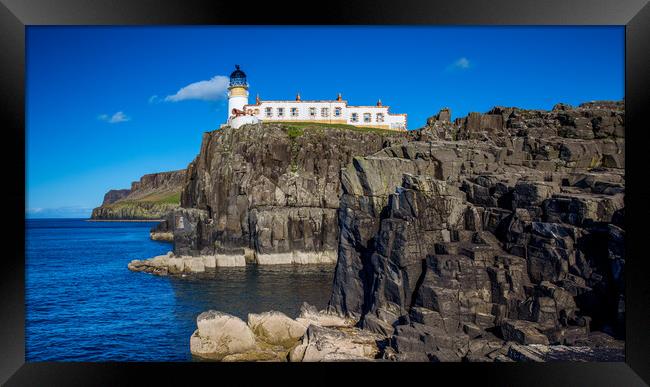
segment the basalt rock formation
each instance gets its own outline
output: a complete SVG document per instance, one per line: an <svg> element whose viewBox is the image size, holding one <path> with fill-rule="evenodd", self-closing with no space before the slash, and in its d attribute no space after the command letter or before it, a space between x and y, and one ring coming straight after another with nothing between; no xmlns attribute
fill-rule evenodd
<svg viewBox="0 0 650 387"><path fill-rule="evenodd" d="M446 110L428 120L427 127L412 133L412 142L388 147L372 155L357 158L341 172L342 192L338 214L340 233L335 282L329 306L331 310L358 319L359 326L385 336L387 341L382 357L395 360L470 361L500 361L530 350L513 350L511 345L592 345L590 330L601 330L622 338L624 310L624 121L622 102L593 102L576 107L557 105L551 112L496 107L486 114L474 113L450 123Z"/></svg>
<svg viewBox="0 0 650 387"><path fill-rule="evenodd" d="M165 261L180 260L183 272L195 272L200 265L229 257L261 263L320 262L323 252L338 258L330 303L323 316L341 316L357 323L336 330L305 320L302 339L287 351L290 361L342 360L379 358L401 361L495 361L622 360L624 332L625 206L624 103L603 101L573 107L559 103L550 111L497 107L484 114L474 113L452 121L448 108L428 120L425 128L397 135L352 132L333 128L298 131L281 126L255 125L206 133L199 157L189 166L181 207L160 225L161 230L174 231L175 254L132 263L133 269L154 272L168 271ZM363 342L363 351L351 344Z"/></svg>
<svg viewBox="0 0 650 387"><path fill-rule="evenodd" d="M388 146L409 140L407 133L315 127L302 128L269 124L254 124L235 129L228 127L204 134L199 156L188 166L181 198L181 207L172 213L158 227L157 231L173 233L175 256L211 256L223 261L254 262L260 264L318 263L336 263L338 236L337 214L341 189L339 171L356 156L372 154Z"/></svg>
<svg viewBox="0 0 650 387"><path fill-rule="evenodd" d="M111 190L106 193L102 205L94 209L91 218L97 220L137 220L162 219L171 211L178 207L180 203L180 192L184 183L186 170L175 171L149 174L142 176L139 181L133 182L130 189Z"/></svg>

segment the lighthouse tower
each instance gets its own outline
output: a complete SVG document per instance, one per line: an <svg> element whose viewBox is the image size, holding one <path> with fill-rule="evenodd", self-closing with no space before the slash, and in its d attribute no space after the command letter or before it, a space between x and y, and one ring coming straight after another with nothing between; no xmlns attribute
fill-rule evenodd
<svg viewBox="0 0 650 387"><path fill-rule="evenodd" d="M244 106L248 104L248 97L249 95L246 74L241 70L239 65L235 65L236 69L231 73L230 78L228 97L228 117L229 121L234 115L233 108L243 112Z"/></svg>
<svg viewBox="0 0 650 387"><path fill-rule="evenodd" d="M228 91L228 114L227 125L228 125L234 128L238 128L246 124L252 124L259 123L260 120L249 112L244 112L245 108L248 104L248 98L249 94L248 89L248 84L246 78L246 74L241 70L239 65L236 65L236 69L231 73Z"/></svg>

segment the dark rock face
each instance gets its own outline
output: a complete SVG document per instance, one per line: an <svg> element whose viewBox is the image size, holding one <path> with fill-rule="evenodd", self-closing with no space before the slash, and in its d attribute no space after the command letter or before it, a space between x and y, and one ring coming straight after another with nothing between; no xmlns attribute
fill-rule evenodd
<svg viewBox="0 0 650 387"><path fill-rule="evenodd" d="M522 351L511 349L513 341L522 345L568 345L588 341L590 330L605 330L617 336L623 336L624 231L622 221L624 206L624 127L622 102L593 102L575 108L558 104L551 112L496 107L486 114L473 113L450 124L445 114L432 117L425 128L409 134L412 140L354 160L341 172L342 193L338 217L340 231L337 268L329 309L359 319L360 326L389 337L390 345L383 356L397 360L428 359L432 361L506 361Z"/></svg>
<svg viewBox="0 0 650 387"><path fill-rule="evenodd" d="M227 127L204 135L199 156L189 165L184 188L181 197L181 208L168 216L167 222L159 227L174 230L175 253L187 255L210 254L244 255L247 260L263 264L335 262L338 239L337 213L341 188L339 176L341 168L350 162L354 156L374 153L389 145L406 141L407 133L378 133L319 127L292 130L280 125L258 124L235 129Z"/></svg>
<svg viewBox="0 0 650 387"><path fill-rule="evenodd" d="M176 171L166 172L143 175L139 181L132 183L131 189L113 190L106 193L102 205L94 209L91 218L101 220L129 220L160 219L179 205L179 197L185 178L185 169Z"/></svg>
<svg viewBox="0 0 650 387"><path fill-rule="evenodd" d="M122 189L118 190L111 190L106 193L103 200L102 205L108 205L113 203L126 197L131 193L131 189Z"/></svg>
<svg viewBox="0 0 650 387"><path fill-rule="evenodd" d="M131 188L132 197L135 198L146 196L153 192L166 191L175 191L184 184L186 172L184 169L175 171L147 174L141 177L139 181L133 182Z"/></svg>

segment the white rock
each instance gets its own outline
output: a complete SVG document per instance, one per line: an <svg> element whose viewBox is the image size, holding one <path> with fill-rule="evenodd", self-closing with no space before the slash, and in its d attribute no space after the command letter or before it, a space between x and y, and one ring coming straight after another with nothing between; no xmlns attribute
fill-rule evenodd
<svg viewBox="0 0 650 387"><path fill-rule="evenodd" d="M173 237L174 239L173 233L169 232L150 232L150 238L155 241L162 241L173 242Z"/></svg>
<svg viewBox="0 0 650 387"><path fill-rule="evenodd" d="M267 265L292 264L293 262L293 254L289 252L289 253L258 254L256 256L256 260L257 264L263 265Z"/></svg>
<svg viewBox="0 0 650 387"><path fill-rule="evenodd" d="M301 307L300 314L296 321L305 326L313 325L327 327L350 327L356 324L354 320L345 318L334 313L329 313L325 311L318 311L315 307L305 303Z"/></svg>
<svg viewBox="0 0 650 387"><path fill-rule="evenodd" d="M215 268L216 266L216 260L215 256L211 255L207 256L202 256L202 258L205 268Z"/></svg>
<svg viewBox="0 0 650 387"><path fill-rule="evenodd" d="M168 262L168 266L169 272L173 274L178 273L182 273L184 270L185 264L183 259L181 258L169 258Z"/></svg>
<svg viewBox="0 0 650 387"><path fill-rule="evenodd" d="M347 361L368 361L373 360L379 351L375 342L381 338L379 336L356 328L343 328L339 329L322 327L310 325L302 339L301 343L290 351L289 356L289 360L293 362Z"/></svg>
<svg viewBox="0 0 650 387"><path fill-rule="evenodd" d="M211 310L200 314L197 318L197 329L190 339L190 349L192 354L199 357L219 360L228 355L250 352L258 349L254 334L245 322L234 316L224 313Z"/></svg>
<svg viewBox="0 0 650 387"><path fill-rule="evenodd" d="M261 265L299 264L335 264L338 256L336 250L327 250L329 251L314 252L296 251L284 253L256 254L256 262Z"/></svg>
<svg viewBox="0 0 650 387"><path fill-rule="evenodd" d="M150 265L157 267L164 267L168 266L168 262L169 258L167 255L162 255L154 257L148 260L147 260Z"/></svg>
<svg viewBox="0 0 650 387"><path fill-rule="evenodd" d="M302 324L280 312L274 311L270 311L259 314L248 314L248 325L257 337L268 343L273 344L289 346L299 340L305 333L307 326Z"/></svg>
<svg viewBox="0 0 650 387"><path fill-rule="evenodd" d="M256 255L255 251L252 249L246 247L242 250L244 250L244 254L245 262L248 263L256 263L255 257Z"/></svg>
<svg viewBox="0 0 650 387"><path fill-rule="evenodd" d="M298 251L294 252L293 263L298 264L335 264L337 260L338 256L337 251L333 250L327 250L329 251L313 252L304 252Z"/></svg>
<svg viewBox="0 0 650 387"><path fill-rule="evenodd" d="M217 267L245 267L246 263L244 255L231 255L217 254L215 257Z"/></svg>
<svg viewBox="0 0 650 387"><path fill-rule="evenodd" d="M183 257L184 267L184 272L191 273L205 272L205 267L203 261L201 257Z"/></svg>

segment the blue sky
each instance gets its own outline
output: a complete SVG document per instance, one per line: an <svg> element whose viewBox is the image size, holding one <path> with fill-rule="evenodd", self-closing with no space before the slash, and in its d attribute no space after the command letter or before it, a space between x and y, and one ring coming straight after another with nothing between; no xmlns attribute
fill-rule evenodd
<svg viewBox="0 0 650 387"><path fill-rule="evenodd" d="M184 168L198 153L203 132L216 129L225 119L227 110L222 76L228 76L237 63L248 74L252 102L257 92L264 99L293 99L298 91L304 99L329 99L341 92L350 104L374 104L379 98L396 113L409 113L409 129L417 129L442 107L450 107L455 118L473 111L484 112L497 105L550 109L557 101L572 104L599 99L622 99L624 95L624 28L616 27L27 27L27 43L26 214L31 217L86 217L108 189L127 188L143 174Z"/></svg>

